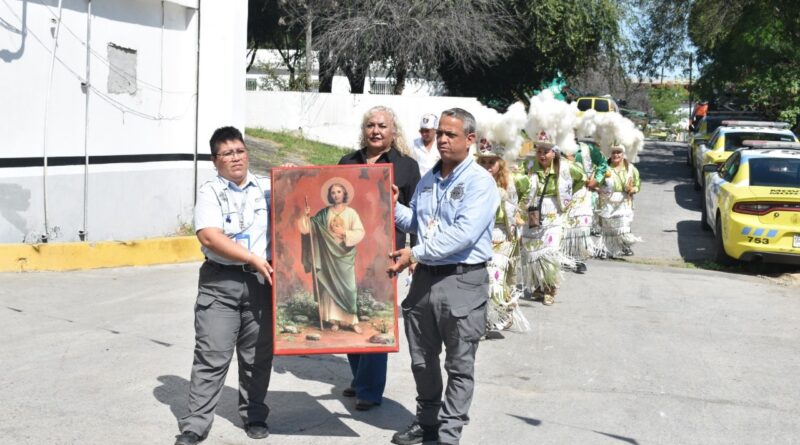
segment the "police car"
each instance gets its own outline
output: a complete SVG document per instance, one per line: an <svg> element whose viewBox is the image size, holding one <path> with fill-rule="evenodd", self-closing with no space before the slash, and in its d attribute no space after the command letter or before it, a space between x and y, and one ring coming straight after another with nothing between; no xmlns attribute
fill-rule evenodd
<svg viewBox="0 0 800 445"><path fill-rule="evenodd" d="M692 167L695 167L695 162L696 154L701 144L707 144L714 132L725 120L754 121L762 121L766 118L758 113L748 112L724 111L710 111L707 116L702 117L696 126L695 131L690 137L686 163Z"/></svg>
<svg viewBox="0 0 800 445"><path fill-rule="evenodd" d="M702 218L703 227L709 226L715 237L715 260L721 264L731 264L734 260L784 263L800 265L800 142L742 141L745 147L733 152L722 165L708 164L702 169L706 172L705 203Z"/></svg>
<svg viewBox="0 0 800 445"><path fill-rule="evenodd" d="M695 155L693 174L695 189L700 191L704 181L703 166L707 164L714 164L721 165L737 149L742 147L743 140L758 140L792 142L799 142L796 136L789 128L789 124L782 122L773 122L738 120L724 120L721 125L711 135L707 143L703 142L698 145Z"/></svg>

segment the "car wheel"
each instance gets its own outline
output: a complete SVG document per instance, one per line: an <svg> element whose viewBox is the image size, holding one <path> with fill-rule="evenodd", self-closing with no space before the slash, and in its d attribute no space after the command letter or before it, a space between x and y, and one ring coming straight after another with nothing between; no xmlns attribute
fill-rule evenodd
<svg viewBox="0 0 800 445"><path fill-rule="evenodd" d="M729 266L735 263L735 259L729 256L725 251L722 236L721 220L718 214L715 225L715 256L714 258L717 263L724 266Z"/></svg>

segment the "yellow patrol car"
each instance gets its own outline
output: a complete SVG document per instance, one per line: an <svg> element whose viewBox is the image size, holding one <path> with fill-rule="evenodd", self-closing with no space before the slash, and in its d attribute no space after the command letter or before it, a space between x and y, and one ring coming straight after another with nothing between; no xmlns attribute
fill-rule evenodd
<svg viewBox="0 0 800 445"><path fill-rule="evenodd" d="M745 120L725 120L711 135L707 143L703 142L699 145L695 153L693 176L696 190L701 190L704 182L703 166L707 164L714 164L721 165L737 149L742 147L743 140L759 140L789 142L798 142L796 135L789 129L790 124L783 122L749 121Z"/></svg>
<svg viewBox="0 0 800 445"><path fill-rule="evenodd" d="M690 136L689 145L686 162L689 166L695 167L696 152L701 144L707 144L712 134L725 120L756 121L766 119L763 115L751 112L723 111L710 111L708 115L703 117L698 123L694 133Z"/></svg>
<svg viewBox="0 0 800 445"><path fill-rule="evenodd" d="M709 226L715 237L715 260L721 264L731 264L734 260L774 262L800 265L800 142L743 141L744 148L735 151L720 167L712 164L703 167L706 173L705 204L702 214L703 227Z"/></svg>

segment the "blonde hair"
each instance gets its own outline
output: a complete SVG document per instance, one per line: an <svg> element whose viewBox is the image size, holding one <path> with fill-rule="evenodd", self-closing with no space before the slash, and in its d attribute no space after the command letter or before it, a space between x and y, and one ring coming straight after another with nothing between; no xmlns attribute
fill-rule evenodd
<svg viewBox="0 0 800 445"><path fill-rule="evenodd" d="M412 153L405 139L401 124L400 124L396 114L391 108L384 106L375 106L366 111L362 118L360 142L359 143L361 148L366 147L367 143L367 139L364 131L369 120L373 115L379 112L382 112L388 115L391 119L394 131L391 146L394 148L401 154L408 157L412 157Z"/></svg>
<svg viewBox="0 0 800 445"><path fill-rule="evenodd" d="M497 173L493 175L493 179L495 179L497 186L503 189L503 190L507 190L510 182L510 171L508 167L507 163L503 158L497 157L492 157L488 159L494 159L499 165ZM481 161L477 162L482 165Z"/></svg>

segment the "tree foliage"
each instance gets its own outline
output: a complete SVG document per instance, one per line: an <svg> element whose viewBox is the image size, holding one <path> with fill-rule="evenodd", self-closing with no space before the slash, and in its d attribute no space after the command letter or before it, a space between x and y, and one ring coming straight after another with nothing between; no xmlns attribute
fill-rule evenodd
<svg viewBox="0 0 800 445"><path fill-rule="evenodd" d="M448 61L454 69L467 70L496 60L509 45L503 31L511 21L501 0L443 0L435 2L416 0L337 0L336 8L328 9L315 20L315 47L326 56L329 69L341 68L350 80L352 92L362 90L354 82L362 79L372 64L381 64L395 80L401 92L405 78L410 74L431 77L439 66L440 55L444 53L452 55Z"/></svg>
<svg viewBox="0 0 800 445"><path fill-rule="evenodd" d="M296 0L249 0L248 11L248 53L249 59L248 72L255 63L256 53L259 49L272 49L278 52L284 65L289 72L288 88L294 90L303 90L307 88L310 79L306 78L302 69L305 65L305 21L302 15L296 14L301 3Z"/></svg>
<svg viewBox="0 0 800 445"><path fill-rule="evenodd" d="M652 109L656 117L668 126L672 125L679 121L679 117L675 114L679 109L681 104L688 99L688 92L681 86L674 86L670 85L666 86L653 87L648 90L649 102Z"/></svg>
<svg viewBox="0 0 800 445"><path fill-rule="evenodd" d="M704 62L698 85L698 91L706 97L741 101L773 117L783 119L797 125L800 114L800 3L794 0L697 0L692 6L689 22L689 34L697 47L700 60Z"/></svg>
<svg viewBox="0 0 800 445"><path fill-rule="evenodd" d="M506 3L509 11L515 18L509 31L512 36L513 46L496 61L478 66L468 70L460 69L451 62L458 54L445 53L440 60L439 71L450 93L456 95L475 96L484 102L500 108L517 100L525 101L542 82L551 79L559 72L568 77L575 75L596 62L600 54L613 58L617 56L615 50L620 38L618 22L621 13L615 0L511 0Z"/></svg>

